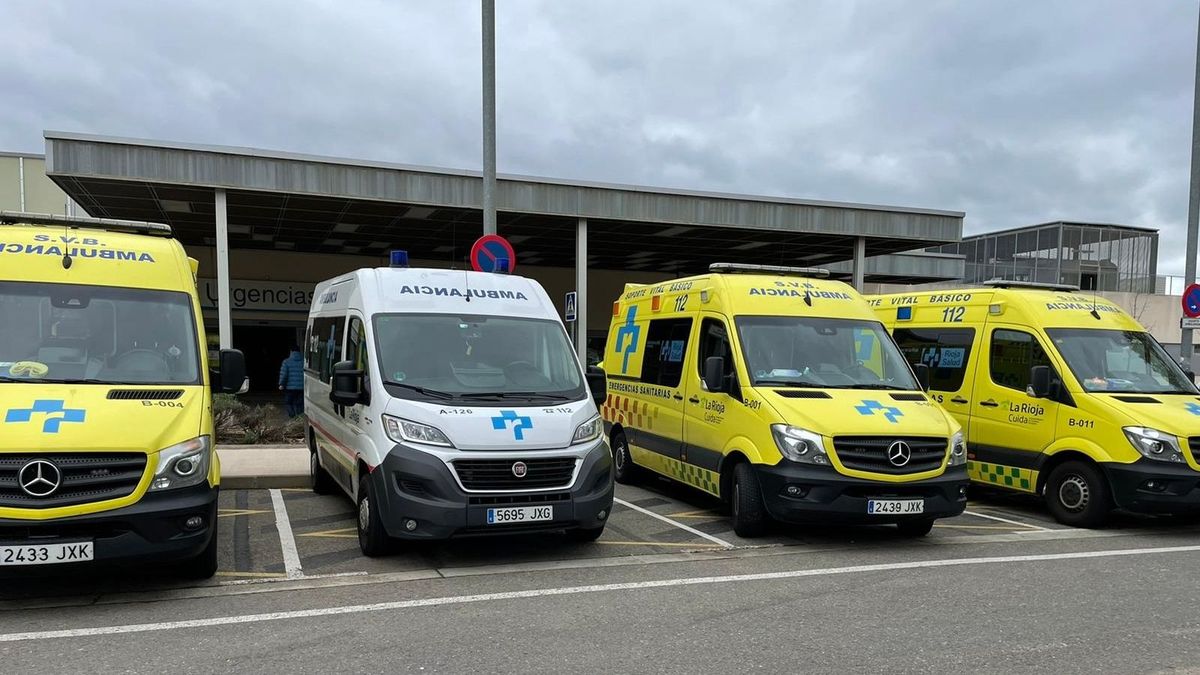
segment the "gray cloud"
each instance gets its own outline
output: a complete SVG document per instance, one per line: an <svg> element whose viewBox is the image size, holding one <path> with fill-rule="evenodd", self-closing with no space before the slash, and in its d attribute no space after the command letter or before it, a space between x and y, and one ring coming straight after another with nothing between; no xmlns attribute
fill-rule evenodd
<svg viewBox="0 0 1200 675"><path fill-rule="evenodd" d="M1163 233L1161 272L1182 272L1197 13L1195 4L1165 0L1116 2L900 1L759 2L498 0L499 164L503 172L966 210L968 232L1067 218L1158 227ZM15 0L0 8L7 44L0 52L0 149L40 151L43 128L268 148L464 168L479 162L479 12L477 0L404 1L106 2Z"/></svg>

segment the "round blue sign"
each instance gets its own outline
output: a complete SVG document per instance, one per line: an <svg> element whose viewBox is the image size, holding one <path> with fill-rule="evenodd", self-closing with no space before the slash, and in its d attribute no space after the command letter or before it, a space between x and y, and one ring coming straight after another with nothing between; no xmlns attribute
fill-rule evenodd
<svg viewBox="0 0 1200 675"><path fill-rule="evenodd" d="M1200 317L1200 284L1190 284L1184 292L1182 299L1182 306L1185 316L1192 318Z"/></svg>
<svg viewBox="0 0 1200 675"><path fill-rule="evenodd" d="M484 235L473 244L470 254L470 262L474 270L484 272L496 272L499 260L507 260L507 272L512 272L516 265L516 258L514 249L508 241L498 235Z"/></svg>

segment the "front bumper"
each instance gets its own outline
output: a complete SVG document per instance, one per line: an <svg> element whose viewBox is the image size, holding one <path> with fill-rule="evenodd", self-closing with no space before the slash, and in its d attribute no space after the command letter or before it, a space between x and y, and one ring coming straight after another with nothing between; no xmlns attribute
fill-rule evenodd
<svg viewBox="0 0 1200 675"><path fill-rule="evenodd" d="M123 508L98 513L41 521L0 519L0 545L32 545L94 541L94 560L90 562L42 566L21 566L0 568L8 573L43 567L57 569L106 563L165 562L191 559L205 550L216 530L218 488L203 485L159 493L147 493L138 502ZM187 531L183 523L192 516L202 516L205 524L199 530Z"/></svg>
<svg viewBox="0 0 1200 675"><path fill-rule="evenodd" d="M383 501L379 512L385 529L391 537L414 540L434 540L462 536L477 536L572 529L595 529L603 526L612 512L614 489L611 451L606 442L600 441L584 456L572 488L524 493L468 493L461 488L449 469L441 459L425 452L401 445L395 446L382 463L371 472L369 480L374 481L375 494ZM512 506L553 506L553 519L534 523L493 525L487 524L487 509ZM464 459L487 459L487 452L464 453ZM416 520L417 528L411 531L403 526L406 520ZM554 455L543 451L529 457Z"/></svg>
<svg viewBox="0 0 1200 675"><path fill-rule="evenodd" d="M941 476L905 483L889 483L852 478L839 474L832 468L809 467L784 460L775 466L756 465L767 511L775 520L793 523L822 522L883 524L922 519L953 517L962 513L966 506L966 489L969 479L965 466L949 467ZM867 515L868 499L918 499L924 499L924 513L917 515ZM801 495L789 496L785 490L791 484L803 490Z"/></svg>
<svg viewBox="0 0 1200 675"><path fill-rule="evenodd" d="M1105 463L1101 464L1111 487L1116 507L1127 511L1152 514L1200 512L1200 473L1187 466L1157 462L1143 458L1131 464Z"/></svg>

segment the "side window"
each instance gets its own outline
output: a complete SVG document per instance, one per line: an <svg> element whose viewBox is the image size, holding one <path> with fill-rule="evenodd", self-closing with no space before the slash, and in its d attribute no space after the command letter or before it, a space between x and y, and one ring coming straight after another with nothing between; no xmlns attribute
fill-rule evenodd
<svg viewBox="0 0 1200 675"><path fill-rule="evenodd" d="M992 380L997 384L1024 392L1030 382L1030 371L1033 366L1043 365L1050 366L1050 362L1039 341L1031 334L1021 331L998 329L992 332L991 345L990 370Z"/></svg>
<svg viewBox="0 0 1200 675"><path fill-rule="evenodd" d="M925 363L930 369L930 388L935 391L954 392L961 389L970 361L970 357L976 330L969 328L948 329L896 329L893 336L907 361L913 365Z"/></svg>
<svg viewBox="0 0 1200 675"><path fill-rule="evenodd" d="M727 330L724 323L715 319L705 318L701 326L697 364L702 383L704 374L706 360L711 357L720 357L724 359L724 366L723 375L728 376L734 372L734 360Z"/></svg>
<svg viewBox="0 0 1200 675"><path fill-rule="evenodd" d="M323 317L314 319L310 325L305 352L306 369L324 382L330 382L332 373L333 365L341 359L343 336L343 329L345 322L345 317Z"/></svg>
<svg viewBox="0 0 1200 675"><path fill-rule="evenodd" d="M678 387L684 366L684 357L692 325L692 318L684 319L663 319L650 321L643 358L641 377L642 382L675 388Z"/></svg>

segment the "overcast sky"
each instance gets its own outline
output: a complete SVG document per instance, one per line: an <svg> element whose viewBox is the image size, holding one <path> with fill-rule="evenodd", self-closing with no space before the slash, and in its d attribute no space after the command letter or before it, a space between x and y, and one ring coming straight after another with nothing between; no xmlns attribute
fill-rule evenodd
<svg viewBox="0 0 1200 675"><path fill-rule="evenodd" d="M1160 273L1183 273L1197 11L1195 0L1062 1L808 0L497 0L498 167L501 172L699 189L964 210L967 234L1064 218L1149 226L1162 230ZM0 150L43 152L43 129L253 147L458 168L480 167L479 0L50 1L0 0Z"/></svg>

